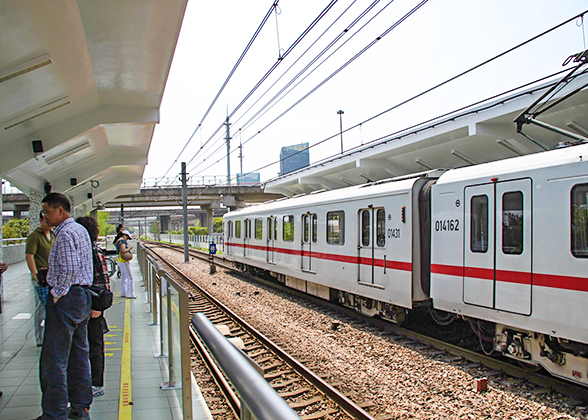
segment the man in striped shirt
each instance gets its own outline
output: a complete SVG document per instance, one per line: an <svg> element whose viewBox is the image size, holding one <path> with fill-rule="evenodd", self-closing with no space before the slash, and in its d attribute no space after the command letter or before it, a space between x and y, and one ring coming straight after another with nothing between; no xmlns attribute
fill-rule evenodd
<svg viewBox="0 0 588 420"><path fill-rule="evenodd" d="M89 288L93 280L92 246L87 230L70 217L71 205L66 196L58 193L50 193L42 201L43 214L48 226L54 227L55 243L49 256L49 268L46 279L51 289L47 300L45 330L40 365L43 415L38 418L44 420L69 418L90 419L89 408L92 402L92 393L89 360L89 347L87 335L87 324L90 317L91 299ZM68 411L68 400L72 406Z"/></svg>

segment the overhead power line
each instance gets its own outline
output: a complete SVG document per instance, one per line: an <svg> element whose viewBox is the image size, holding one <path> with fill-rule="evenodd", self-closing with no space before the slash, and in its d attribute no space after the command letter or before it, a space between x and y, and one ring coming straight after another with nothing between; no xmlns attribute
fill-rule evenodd
<svg viewBox="0 0 588 420"><path fill-rule="evenodd" d="M263 19L235 64L211 103L195 129L170 167L163 176L162 178L166 176L176 163L191 141L198 130L201 128L202 124L208 115L225 88L254 42L271 15L274 9L277 7L279 0L275 0Z"/></svg>
<svg viewBox="0 0 588 420"><path fill-rule="evenodd" d="M455 80L477 69L550 33L588 13L588 9L537 35L530 38L503 52L468 69L393 106L343 131L343 133L350 131L367 123L418 98ZM561 71L515 88L467 106L458 109L434 118L379 138L357 147L361 148L402 132L419 126L470 107L515 91L559 74ZM329 80L359 55L366 50L366 46L363 50L321 82L298 101L243 143L244 144L251 140L268 127L275 122L312 93ZM337 133L318 142L309 147L310 149L336 137L341 133ZM252 171L252 172L259 171L278 163L279 160L267 164ZM197 173L201 173L213 166L211 165ZM391 27L383 33L385 34L390 33ZM339 154L323 159L326 160L339 155ZM400 19L405 20L406 15ZM397 26L399 20L393 26ZM368 45L373 45L373 42Z"/></svg>
<svg viewBox="0 0 588 420"><path fill-rule="evenodd" d="M232 117L254 93L259 87L271 74L278 66L299 44L306 36L318 23L331 9L336 4L338 0L332 0L318 16L313 21L278 59L272 66L241 101L228 117ZM189 165L198 155L201 150L212 140L224 125L224 121L219 126L205 142L189 161Z"/></svg>

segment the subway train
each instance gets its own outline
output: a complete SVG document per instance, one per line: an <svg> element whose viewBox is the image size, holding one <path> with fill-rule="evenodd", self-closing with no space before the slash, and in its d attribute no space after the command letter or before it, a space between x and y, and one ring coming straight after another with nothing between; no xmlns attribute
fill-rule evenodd
<svg viewBox="0 0 588 420"><path fill-rule="evenodd" d="M292 288L354 308L362 313L402 323L414 308L427 307L435 321L443 325L457 318L468 320L486 352L494 351L533 367L541 366L554 375L588 387L588 145L582 144L510 159L448 170L436 170L330 191L316 192L241 209L224 215L225 257L245 269L263 269Z"/></svg>

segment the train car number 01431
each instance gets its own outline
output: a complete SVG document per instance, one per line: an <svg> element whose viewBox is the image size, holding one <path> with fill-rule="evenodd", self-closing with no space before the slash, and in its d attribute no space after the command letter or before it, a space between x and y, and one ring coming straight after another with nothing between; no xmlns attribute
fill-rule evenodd
<svg viewBox="0 0 588 420"><path fill-rule="evenodd" d="M387 232L387 237L390 238L400 239L400 229L388 229Z"/></svg>
<svg viewBox="0 0 588 420"><path fill-rule="evenodd" d="M439 220L435 221L435 231L459 231L459 220L457 219L451 219L449 220Z"/></svg>

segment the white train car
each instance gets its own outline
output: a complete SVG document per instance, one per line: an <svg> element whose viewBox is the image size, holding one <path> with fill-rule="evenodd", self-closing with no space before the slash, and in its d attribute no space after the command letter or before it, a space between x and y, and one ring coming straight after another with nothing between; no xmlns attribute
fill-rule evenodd
<svg viewBox="0 0 588 420"><path fill-rule="evenodd" d="M432 188L432 219L431 296L435 308L468 317L495 323L494 348L509 356L531 364L540 364L553 374L588 385L588 244L587 232L588 162L588 145L581 145L507 160L447 171Z"/></svg>
<svg viewBox="0 0 588 420"><path fill-rule="evenodd" d="M588 386L588 207L588 145L580 145L527 156L447 171L437 171L278 201L229 213L224 216L225 251L227 259L233 260L245 268L253 267L269 271L289 286L328 300L336 300L368 315L377 315L402 323L408 310L420 305L427 305L446 314L433 313L438 322L454 314L473 321L482 339L488 340L493 349L527 364L543 366L554 375Z"/></svg>
<svg viewBox="0 0 588 420"><path fill-rule="evenodd" d="M273 273L289 286L326 299L339 301L369 315L378 315L402 322L406 310L423 301L428 301L428 284L421 283L419 193L434 181L435 172L389 182L383 182L308 195L246 208L224 215L224 225L226 258L235 261L245 267L257 267Z"/></svg>

